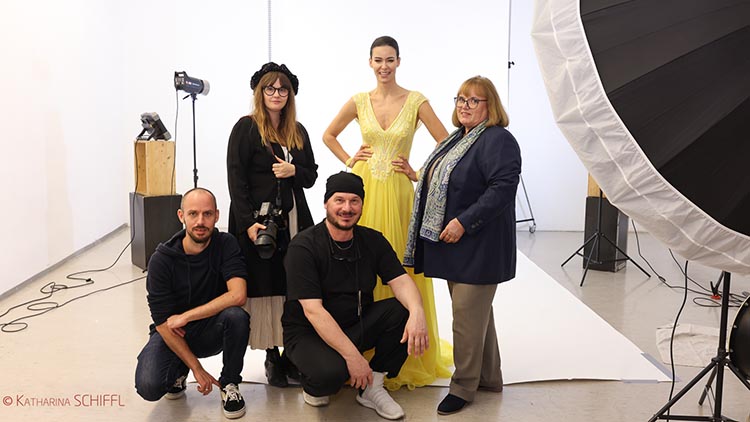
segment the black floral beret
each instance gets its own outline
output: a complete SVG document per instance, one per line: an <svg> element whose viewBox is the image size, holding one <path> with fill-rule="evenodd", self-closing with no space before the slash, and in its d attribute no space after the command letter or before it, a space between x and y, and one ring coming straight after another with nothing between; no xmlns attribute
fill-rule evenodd
<svg viewBox="0 0 750 422"><path fill-rule="evenodd" d="M255 72L251 79L251 89L255 89L258 85L262 77L266 74L270 72L280 72L286 75L290 81L295 95L297 95L298 91L299 83L298 78L283 64L279 65L273 62L268 62L261 67L261 69Z"/></svg>

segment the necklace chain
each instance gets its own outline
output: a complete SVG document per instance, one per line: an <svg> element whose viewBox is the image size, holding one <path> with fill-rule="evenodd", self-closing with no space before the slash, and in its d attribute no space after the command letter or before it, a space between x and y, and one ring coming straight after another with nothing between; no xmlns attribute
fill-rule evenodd
<svg viewBox="0 0 750 422"><path fill-rule="evenodd" d="M333 239L333 243L338 250L343 251L349 250L353 245L354 240L353 236L348 242L349 242L349 245L345 247L339 246L339 242L334 240Z"/></svg>

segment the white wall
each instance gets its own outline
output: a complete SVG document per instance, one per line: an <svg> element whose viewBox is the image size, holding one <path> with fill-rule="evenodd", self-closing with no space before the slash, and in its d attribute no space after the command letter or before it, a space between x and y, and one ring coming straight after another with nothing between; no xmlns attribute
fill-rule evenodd
<svg viewBox="0 0 750 422"><path fill-rule="evenodd" d="M171 79L177 69L211 82L211 94L197 97L196 111L199 184L215 191L224 214L220 225L225 225L229 203L225 166L227 137L236 120L250 111L249 77L268 59L267 0L208 2L193 0L157 2L134 0L124 3L92 1L9 0L0 16L0 41L3 51L0 81L5 81L0 111L5 159L0 174L6 188L2 204L6 214L6 238L0 254L0 264L6 271L0 282L0 294L128 221L127 193L133 189L132 140L140 131L139 113L156 110L174 136L175 103L180 104L177 128L177 191L192 187L192 125L190 100L176 99ZM323 218L321 203L326 176L344 168L320 141L324 129L350 95L376 86L367 62L370 42L379 35L390 34L400 42L402 62L397 79L402 86L424 92L448 130L456 88L467 78L480 73L493 79L507 103L508 1L481 0L466 8L451 0L355 2L344 0L299 1L277 0L272 3L272 60L287 64L300 79L298 102L299 119L309 130L320 167L318 184L307 193L315 219ZM553 123L530 43L531 2L513 2L512 59L517 63L512 72L510 104L511 128L522 146L524 177L540 230L576 230L582 228L585 173ZM418 130L411 162L420 165L434 145L425 128ZM353 123L341 136L346 150L353 151L359 144L358 127Z"/></svg>
<svg viewBox="0 0 750 422"><path fill-rule="evenodd" d="M310 131L317 160L320 164L318 184L307 194L314 218L323 219L322 199L326 177L345 168L322 143L322 133L347 100L355 93L372 90L376 85L374 74L368 64L370 44L378 36L391 35L399 42L401 63L397 71L397 81L403 87L420 91L429 99L438 116L449 131L454 129L451 123L452 101L460 84L469 77L482 74L496 81L504 80L506 72L507 44L507 1L484 1L486 13L477 14L475 10L458 8L454 1L415 0L407 2L353 2L345 0L328 0L320 2L281 2L273 8L274 26L273 59L287 63L300 78L299 119ZM416 132L410 161L418 169L435 146L435 142L424 127ZM359 125L353 123L338 137L345 149L353 154L361 143ZM308 36L284 37L285 33L308 34ZM505 84L498 84L500 89L505 90Z"/></svg>
<svg viewBox="0 0 750 422"><path fill-rule="evenodd" d="M512 2L511 46L510 57L515 64L510 71L510 95L508 106L511 124L509 128L521 145L523 164L522 175L539 230L555 230L570 231L583 229L587 178L586 170L557 127L553 117L530 37L534 1L517 0ZM517 204L518 218L530 216L520 186Z"/></svg>
<svg viewBox="0 0 750 422"><path fill-rule="evenodd" d="M109 87L127 74L123 38L119 36L126 26L120 9L93 1L74 0L66 2L14 1L4 2L0 22L0 39L3 47L0 76L3 86L0 113L4 158L0 173L3 185L4 235L0 266L4 271L0 284L1 293L118 227L126 220L127 207L126 184L130 134L133 130L130 120L123 118L124 104L119 89Z"/></svg>

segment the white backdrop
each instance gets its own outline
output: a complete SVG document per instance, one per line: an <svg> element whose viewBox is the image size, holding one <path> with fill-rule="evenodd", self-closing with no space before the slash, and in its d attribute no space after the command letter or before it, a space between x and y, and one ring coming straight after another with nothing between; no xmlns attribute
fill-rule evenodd
<svg viewBox="0 0 750 422"><path fill-rule="evenodd" d="M62 3L51 0L6 0L0 18L0 39L3 55L0 78L4 85L4 98L0 105L0 124L5 158L0 175L3 181L6 239L0 251L0 266L7 271L0 280L0 294L129 221L127 193L133 189L132 141L140 130L139 113L156 110L173 136L176 100L172 83L173 71L180 70L211 82L211 94L197 97L196 111L199 184L216 192L225 227L229 202L225 166L227 137L235 121L250 110L249 78L268 58L268 2L264 0L207 2L193 0L154 2L135 0L123 3L72 0ZM344 168L322 144L322 132L347 99L356 92L371 90L376 84L367 62L371 40L387 33L400 42L402 60L397 82L425 94L449 131L452 100L461 81L478 73L492 78L507 103L508 0L479 0L468 5L446 0L355 2L340 0L303 1L277 0L272 2L272 60L287 64L300 80L298 103L299 119L308 129L320 168L318 184L307 193L315 219L322 218L322 194L326 177ZM539 230L578 230L582 229L586 173L554 125L530 43L531 3L516 1L512 6L511 58L517 63L511 73L510 128L522 146L524 176ZM190 101L179 99L177 134L177 190L192 188L192 127ZM435 144L425 129L418 130L411 162L419 166ZM340 137L349 152L359 145L358 127L354 122Z"/></svg>

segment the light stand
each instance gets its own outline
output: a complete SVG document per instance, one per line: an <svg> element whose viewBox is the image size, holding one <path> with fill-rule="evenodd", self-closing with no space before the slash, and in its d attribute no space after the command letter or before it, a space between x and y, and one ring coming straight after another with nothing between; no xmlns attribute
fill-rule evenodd
<svg viewBox="0 0 750 422"><path fill-rule="evenodd" d="M192 93L182 99L183 100L191 96L192 102L192 115L193 137L193 164L194 162L193 172L194 188L198 188L198 174L197 165L196 142L196 128L195 107L195 103L197 99L197 93Z"/></svg>
<svg viewBox="0 0 750 422"><path fill-rule="evenodd" d="M563 266L572 259L576 255L582 256L584 260L584 272L581 281L580 286L582 286L585 280L590 264L593 263L598 265L609 262L626 261L630 261L649 278L652 276L647 272L631 258L618 246L604 234L601 227L602 221L602 214L603 192L599 188L599 193L597 207L597 222L595 232L567 259L560 265ZM603 239L615 248L623 257L610 260L601 260L600 257L602 239ZM590 243L592 247L587 256L581 253ZM596 250L596 258L593 257Z"/></svg>
<svg viewBox="0 0 750 422"><path fill-rule="evenodd" d="M694 421L734 421L721 415L723 395L724 367L727 366L750 391L750 382L742 375L738 369L729 359L729 353L726 349L726 339L730 290L730 280L731 274L723 271L722 276L724 284L721 305L721 312L719 332L719 342L716 356L712 358L711 362L648 421L653 422L657 420ZM714 408L713 415L707 416L663 415L710 371L713 371L700 398L698 405L702 405L715 377L716 381L714 399Z"/></svg>
<svg viewBox="0 0 750 422"><path fill-rule="evenodd" d="M176 90L181 90L189 94L183 98L183 100L191 96L192 102L192 113L193 135L193 161L194 165L193 170L194 188L197 188L198 184L197 156L196 149L196 132L195 103L197 94L206 95L210 92L210 86L209 81L188 76L186 72L182 71L183 72L175 72L174 77L174 85Z"/></svg>

